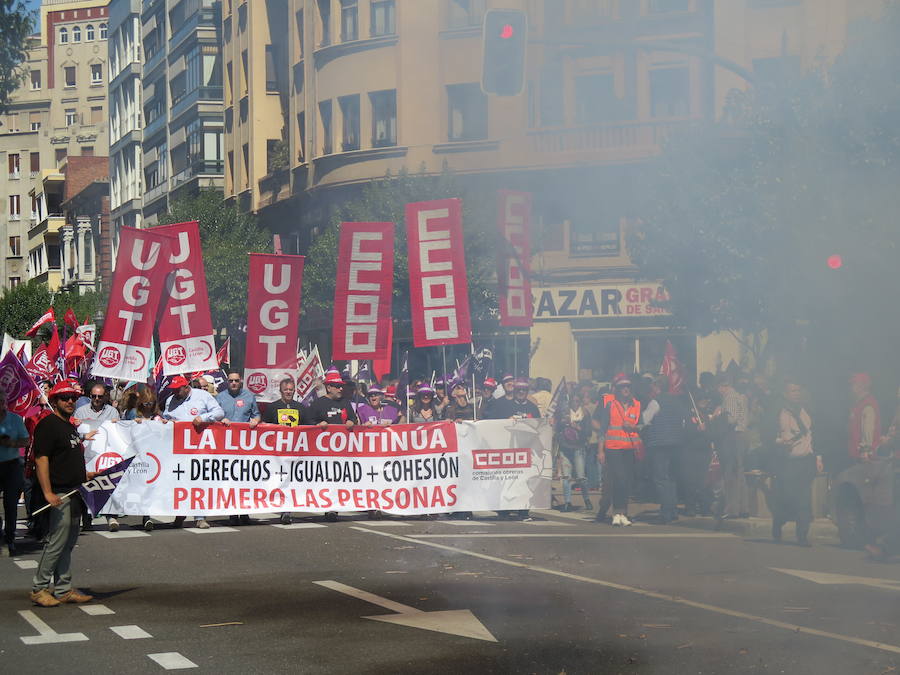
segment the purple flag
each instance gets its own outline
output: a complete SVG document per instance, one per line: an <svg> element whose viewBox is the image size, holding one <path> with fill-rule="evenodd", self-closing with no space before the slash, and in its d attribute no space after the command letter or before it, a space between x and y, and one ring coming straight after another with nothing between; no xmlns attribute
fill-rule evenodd
<svg viewBox="0 0 900 675"><path fill-rule="evenodd" d="M100 473L91 480L78 486L79 493L92 516L96 517L104 507L112 495L121 479L135 457L133 456L116 464Z"/></svg>

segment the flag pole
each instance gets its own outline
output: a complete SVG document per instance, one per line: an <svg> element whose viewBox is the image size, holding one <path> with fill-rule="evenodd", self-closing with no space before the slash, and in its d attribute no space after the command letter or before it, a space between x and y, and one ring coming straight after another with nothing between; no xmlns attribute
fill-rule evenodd
<svg viewBox="0 0 900 675"><path fill-rule="evenodd" d="M62 501L69 499L73 496L78 493L78 489L76 488L62 496L61 499ZM32 512L32 516L37 515L52 507L49 503Z"/></svg>
<svg viewBox="0 0 900 675"><path fill-rule="evenodd" d="M513 370L513 376L518 378L518 345L517 334L514 330L512 333L513 339L513 357L514 361Z"/></svg>
<svg viewBox="0 0 900 675"><path fill-rule="evenodd" d="M441 345L442 357L442 364L443 370L442 381L444 385L445 389L445 395L447 394L446 390L447 384L447 370L446 349L445 345Z"/></svg>

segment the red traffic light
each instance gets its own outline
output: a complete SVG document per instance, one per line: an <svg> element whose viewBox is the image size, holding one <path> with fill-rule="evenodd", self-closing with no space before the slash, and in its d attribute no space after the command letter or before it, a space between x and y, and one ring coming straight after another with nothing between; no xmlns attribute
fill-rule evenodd
<svg viewBox="0 0 900 675"><path fill-rule="evenodd" d="M843 265L842 258L840 255L835 254L828 257L827 262L828 267L832 269L839 269Z"/></svg>
<svg viewBox="0 0 900 675"><path fill-rule="evenodd" d="M514 34L514 30L513 26L509 24L505 24L502 28L499 36L503 39L507 39L512 38Z"/></svg>

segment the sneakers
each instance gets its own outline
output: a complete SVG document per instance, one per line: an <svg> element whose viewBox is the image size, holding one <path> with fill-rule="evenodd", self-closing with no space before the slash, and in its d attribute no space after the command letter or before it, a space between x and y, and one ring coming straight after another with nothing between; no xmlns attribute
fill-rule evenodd
<svg viewBox="0 0 900 675"><path fill-rule="evenodd" d="M228 525L231 526L238 526L240 523L238 515L231 515L230 517L229 515Z"/></svg>
<svg viewBox="0 0 900 675"><path fill-rule="evenodd" d="M632 522L623 514L616 514L613 516L612 523L613 526L631 526Z"/></svg>
<svg viewBox="0 0 900 675"><path fill-rule="evenodd" d="M151 519L147 518L146 518L143 523L143 529L147 532L152 532L154 528L154 523Z"/></svg>
<svg viewBox="0 0 900 675"><path fill-rule="evenodd" d="M48 589L41 589L31 593L30 598L33 604L42 607L54 607L61 604L60 600L56 599L49 591Z"/></svg>
<svg viewBox="0 0 900 675"><path fill-rule="evenodd" d="M113 533L118 532L120 525L116 518L109 518L107 522L108 526L108 531Z"/></svg>
<svg viewBox="0 0 900 675"><path fill-rule="evenodd" d="M204 519L204 520L195 521L195 524L198 529L209 529L210 527L209 523L208 521Z"/></svg>
<svg viewBox="0 0 900 675"><path fill-rule="evenodd" d="M59 603L70 603L81 604L93 601L94 597L83 593L75 589L71 589L71 590L58 598L56 598Z"/></svg>
<svg viewBox="0 0 900 675"><path fill-rule="evenodd" d="M290 525L292 522L292 517L290 513L285 512L281 514L280 519L281 524L286 525Z"/></svg>

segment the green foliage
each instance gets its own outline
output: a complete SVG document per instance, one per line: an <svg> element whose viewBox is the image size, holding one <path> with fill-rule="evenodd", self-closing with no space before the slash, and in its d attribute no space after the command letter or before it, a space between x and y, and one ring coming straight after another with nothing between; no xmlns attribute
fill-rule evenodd
<svg viewBox="0 0 900 675"><path fill-rule="evenodd" d="M474 320L491 320L497 307L495 275L494 232L492 224L495 220L495 192L464 183L458 176L446 170L439 175L413 174L403 171L396 176L387 175L384 179L368 183L357 198L344 204L335 218L316 239L310 247L304 274L304 311L321 319L316 324L330 326L335 286L339 222L395 222L395 260L392 314L396 317L409 317L410 310L405 207L407 203L448 198L461 198L466 261L471 311Z"/></svg>
<svg viewBox="0 0 900 675"><path fill-rule="evenodd" d="M4 112L9 102L10 97L15 91L26 76L20 64L27 58L26 48L27 40L33 29L35 17L22 0L0 0L0 113Z"/></svg>
<svg viewBox="0 0 900 675"><path fill-rule="evenodd" d="M169 213L160 218L160 224L170 224L198 220L199 226L213 326L218 329L226 329L231 333L245 323L247 314L247 289L249 270L249 253L271 251L271 235L259 225L254 216L241 212L224 202L222 191L203 189L198 194L177 199L170 207Z"/></svg>
<svg viewBox="0 0 900 675"><path fill-rule="evenodd" d="M847 335L847 328L877 325L888 328L884 318L885 291L900 285L900 266L895 264L900 238L895 216L900 210L900 138L895 127L900 114L900 40L900 5L894 1L881 21L861 23L855 27L845 53L830 67L758 86L752 94L732 93L722 121L701 126L671 140L660 162L650 171L650 199L640 227L629 240L630 251L643 276L662 279L671 292L675 322L702 334L726 328L757 334L765 331L777 341L788 342L810 334L820 337L839 331L848 350L859 334ZM826 262L833 253L842 256L844 267L830 270Z"/></svg>
<svg viewBox="0 0 900 675"><path fill-rule="evenodd" d="M45 313L50 305L51 295L45 284L31 280L13 288L4 290L0 300L0 329L18 339L25 339L25 333L41 315Z"/></svg>

